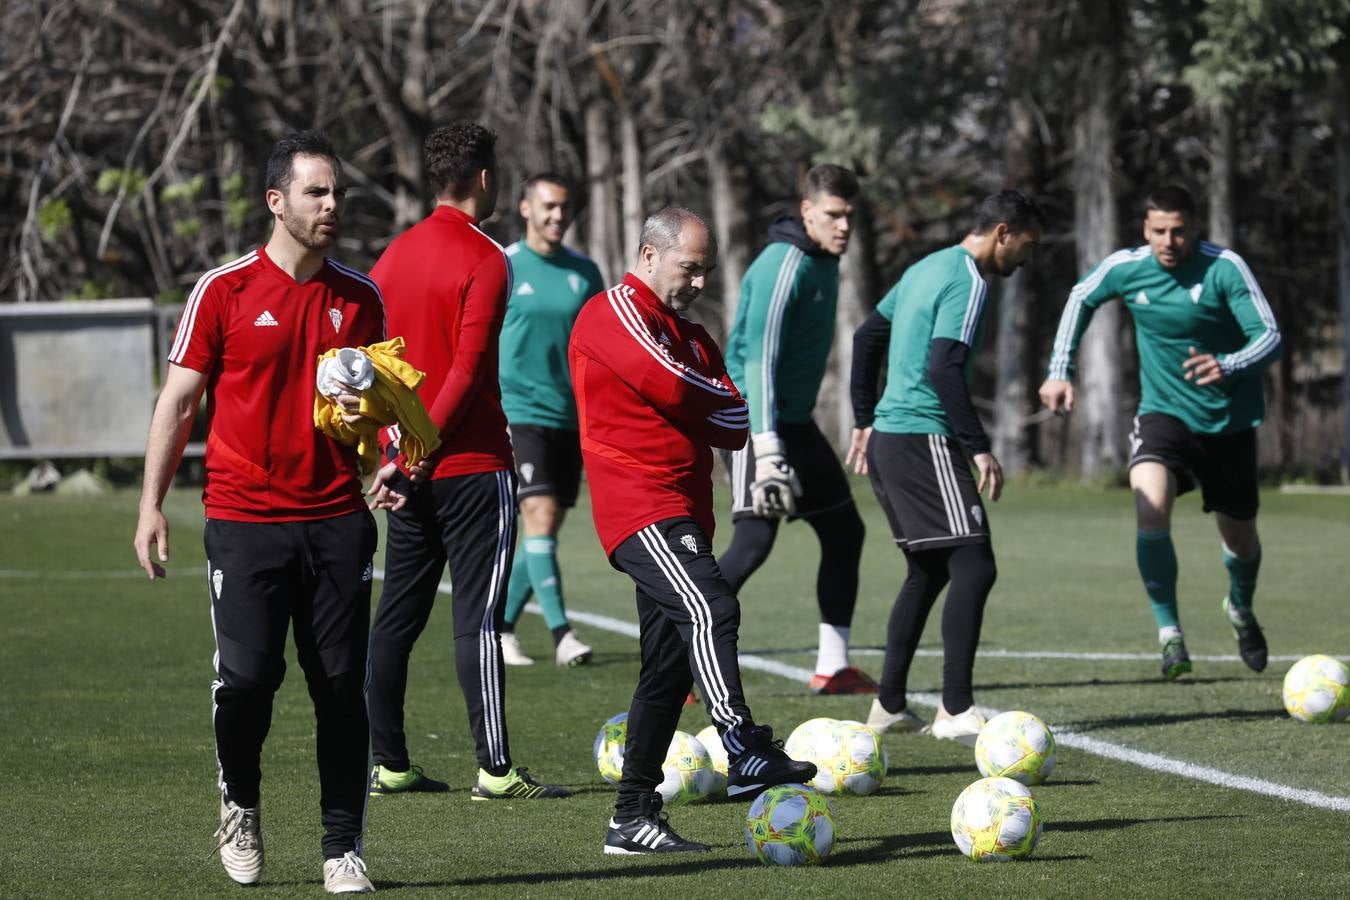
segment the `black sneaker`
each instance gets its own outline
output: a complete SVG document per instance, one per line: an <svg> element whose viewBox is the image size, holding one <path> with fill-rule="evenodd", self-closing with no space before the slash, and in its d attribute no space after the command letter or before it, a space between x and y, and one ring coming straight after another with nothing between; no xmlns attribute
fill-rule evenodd
<svg viewBox="0 0 1350 900"><path fill-rule="evenodd" d="M604 845L604 853L612 855L632 855L658 853L693 852L705 852L711 850L708 845L683 839L669 826L667 813L658 812L653 814L636 818L620 823L611 817Z"/></svg>
<svg viewBox="0 0 1350 900"><path fill-rule="evenodd" d="M1267 666L1268 648L1263 632L1250 610L1243 610L1233 605L1226 596L1222 605L1237 640L1240 656L1248 668L1256 672L1262 672Z"/></svg>
<svg viewBox="0 0 1350 900"><path fill-rule="evenodd" d="M773 740L771 728L765 724L741 730L739 736L743 741L745 748L729 765L726 794L729 798L757 794L769 786L788 783L804 783L813 779L818 769L814 763L791 759L783 749L783 742Z"/></svg>

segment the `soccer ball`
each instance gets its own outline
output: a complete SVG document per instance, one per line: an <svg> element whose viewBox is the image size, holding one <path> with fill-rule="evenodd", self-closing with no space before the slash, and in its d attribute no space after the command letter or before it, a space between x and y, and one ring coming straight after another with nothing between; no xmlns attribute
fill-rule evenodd
<svg viewBox="0 0 1350 900"><path fill-rule="evenodd" d="M677 807L707 797L714 786L715 774L708 752L694 736L682 731L676 731L673 736L662 769L664 778L657 789L663 799L663 805L667 808Z"/></svg>
<svg viewBox="0 0 1350 900"><path fill-rule="evenodd" d="M695 737L703 745L711 760L713 771L712 787L708 796L725 796L729 763L727 754L715 725L709 725L699 732Z"/></svg>
<svg viewBox="0 0 1350 900"><path fill-rule="evenodd" d="M1027 712L1009 711L1000 714L989 720L980 733L975 744L975 758L980 773L985 776L1002 776L1011 778L1026 785L1039 784L1051 774L1056 761L1056 743L1052 732L1041 719Z"/></svg>
<svg viewBox="0 0 1350 900"><path fill-rule="evenodd" d="M799 783L768 787L751 805L747 816L746 841L751 855L764 864L789 865L816 865L828 858L835 842L836 822L827 797Z"/></svg>
<svg viewBox="0 0 1350 900"><path fill-rule="evenodd" d="M1345 664L1330 656L1318 654L1305 657L1294 664L1284 678L1282 694L1285 708L1292 717L1306 723L1323 723L1344 721L1350 714L1350 672Z"/></svg>
<svg viewBox="0 0 1350 900"><path fill-rule="evenodd" d="M620 779L622 772L628 713L623 711L607 720L602 726L594 741L593 753L600 775L606 782L617 783Z"/></svg>
<svg viewBox="0 0 1350 900"><path fill-rule="evenodd" d="M978 862L1002 862L1030 855L1041 836L1042 824L1038 806L1025 785L1006 777L987 777L971 784L958 796L951 813L951 832L959 851Z"/></svg>
<svg viewBox="0 0 1350 900"><path fill-rule="evenodd" d="M793 759L807 760L816 764L818 772L809 784L824 793L865 795L874 793L884 780L888 762L879 734L860 722L818 718L803 723L794 731L785 744L785 750Z"/></svg>

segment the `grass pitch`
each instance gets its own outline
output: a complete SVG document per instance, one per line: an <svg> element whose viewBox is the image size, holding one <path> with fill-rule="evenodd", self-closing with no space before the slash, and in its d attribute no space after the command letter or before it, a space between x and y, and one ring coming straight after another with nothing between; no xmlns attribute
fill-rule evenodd
<svg viewBox="0 0 1350 900"><path fill-rule="evenodd" d="M613 796L589 757L599 723L626 707L638 671L635 641L593 626L578 627L597 652L592 666L561 672L549 665L551 642L539 619L526 616L519 635L538 666L508 670L508 713L513 756L541 777L571 786L577 796L560 802L470 803L474 761L450 656L449 598L444 596L413 656L407 720L413 760L456 786L453 794L371 798L365 854L378 889L400 896L863 896L1267 896L1294 890L1302 896L1350 896L1350 814L1160 772L1063 746L1051 782L1033 789L1047 823L1034 858L1007 866L978 866L957 854L947 829L951 802L977 774L969 749L919 736L886 736L891 771L878 795L835 800L840 839L827 866L806 870L769 869L749 860L742 835L746 803L708 803L674 811L679 832L714 845L712 854L674 858L607 858L599 851ZM0 894L7 896L238 896L212 852L217 800L210 723L211 642L197 492L173 492L166 507L174 529L170 579L151 586L133 563L134 496L0 498L0 670L3 674L0 786ZM1303 726L1285 716L1278 693L1287 660L1256 676L1242 667L1218 604L1227 589L1215 528L1190 496L1178 503L1174 529L1181 566L1182 617L1197 670L1180 684L1159 680L1151 619L1134 571L1132 506L1126 491L1014 485L991 511L1000 576L987 612L976 676L977 703L1034 711L1055 728L1229 774L1350 799L1350 726ZM1350 498L1266 495L1260 520L1265 554L1257 608L1275 655L1330 654L1349 659ZM291 664L264 753L263 817L268 866L254 896L317 895L322 891L312 714L297 665ZM816 633L813 536L801 524L784 526L771 559L743 591L742 653L809 670ZM887 617L904 569L865 483L854 487L869 530L854 630L855 662L877 674ZM602 560L584 501L562 532L563 572L570 607L632 622L632 586ZM815 698L793 679L747 669L744 679L751 708L783 736L812 716L865 717L867 698ZM912 691L936 693L941 685L937 610L910 679ZM686 710L682 727L693 732L708 722L698 708ZM1088 659L1090 653L1140 654L1140 659Z"/></svg>

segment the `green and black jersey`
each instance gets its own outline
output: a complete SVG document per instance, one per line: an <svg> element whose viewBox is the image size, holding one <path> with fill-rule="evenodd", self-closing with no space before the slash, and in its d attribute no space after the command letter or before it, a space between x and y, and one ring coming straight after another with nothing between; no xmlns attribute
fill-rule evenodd
<svg viewBox="0 0 1350 900"><path fill-rule="evenodd" d="M728 373L749 403L751 433L775 432L777 423L804 424L810 422L833 341L838 292L838 258L826 252L808 238L799 220L784 217L771 225L769 232L770 243L750 265L743 279L735 320L727 345L726 360Z"/></svg>
<svg viewBox="0 0 1350 900"><path fill-rule="evenodd" d="M1281 354L1281 336L1273 312L1245 261L1236 252L1202 241L1194 252L1172 271L1161 266L1148 246L1118 251L1107 257L1072 289L1058 327L1049 366L1049 379L1072 380L1075 371L1073 355L1097 306L1120 297L1133 318L1139 356L1141 391L1139 414L1162 413L1178 418L1197 434L1228 433L1259 426L1265 412L1260 372ZM1225 377L1217 383L1201 386L1186 380L1183 365L1193 347L1197 352L1214 354Z"/></svg>
<svg viewBox="0 0 1350 900"><path fill-rule="evenodd" d="M930 352L934 341L951 341L969 348L962 374L968 384L976 348L982 335L987 286L972 254L957 244L932 253L910 267L879 304L875 312L891 323L887 360L888 372L880 400L876 406L873 427L880 432L912 434L939 434L955 437L951 421L930 376Z"/></svg>
<svg viewBox="0 0 1350 900"><path fill-rule="evenodd" d="M511 425L528 424L576 431L577 415L568 366L568 343L574 321L585 301L606 289L597 266L590 258L564 247L548 258L537 253L521 240L504 248L512 271L512 287L499 340L499 375L503 409Z"/></svg>

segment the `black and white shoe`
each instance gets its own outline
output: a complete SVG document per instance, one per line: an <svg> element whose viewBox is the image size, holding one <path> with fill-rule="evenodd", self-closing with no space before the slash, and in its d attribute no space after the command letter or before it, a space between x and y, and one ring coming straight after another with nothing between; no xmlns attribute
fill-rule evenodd
<svg viewBox="0 0 1350 900"><path fill-rule="evenodd" d="M707 845L683 839L670 827L666 813L655 813L651 815L636 818L620 823L611 817L604 845L604 853L612 855L632 855L681 852L706 852L711 848Z"/></svg>
<svg viewBox="0 0 1350 900"><path fill-rule="evenodd" d="M784 750L782 741L773 740L771 728L765 724L744 729L737 736L743 741L745 749L728 766L727 797L755 796L769 786L788 783L804 783L813 779L818 769L814 763L791 759Z"/></svg>

